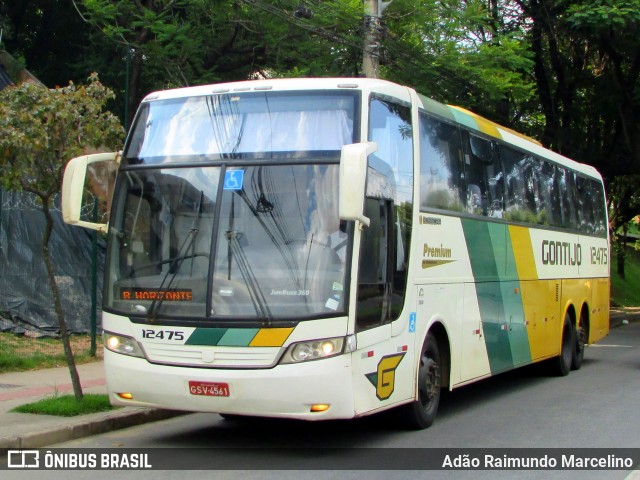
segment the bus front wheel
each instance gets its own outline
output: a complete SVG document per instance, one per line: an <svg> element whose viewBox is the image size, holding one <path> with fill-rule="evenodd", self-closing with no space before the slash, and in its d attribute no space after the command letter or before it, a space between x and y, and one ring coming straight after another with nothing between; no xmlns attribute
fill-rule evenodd
<svg viewBox="0 0 640 480"><path fill-rule="evenodd" d="M437 340L430 332L426 338L421 351L418 372L418 396L417 400L405 406L405 414L410 427L417 429L423 429L432 425L436 417L441 393L441 369L442 361Z"/></svg>

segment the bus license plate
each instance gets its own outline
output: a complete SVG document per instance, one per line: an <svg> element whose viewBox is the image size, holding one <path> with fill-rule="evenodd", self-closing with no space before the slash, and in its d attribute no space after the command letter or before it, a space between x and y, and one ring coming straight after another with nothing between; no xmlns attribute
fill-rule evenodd
<svg viewBox="0 0 640 480"><path fill-rule="evenodd" d="M207 396L228 397L230 396L230 391L228 383L211 382L207 382L189 381L189 390L190 394L195 395Z"/></svg>

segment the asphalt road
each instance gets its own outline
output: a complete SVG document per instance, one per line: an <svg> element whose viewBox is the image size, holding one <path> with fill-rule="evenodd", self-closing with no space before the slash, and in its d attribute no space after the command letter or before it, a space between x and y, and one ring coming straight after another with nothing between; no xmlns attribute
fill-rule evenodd
<svg viewBox="0 0 640 480"><path fill-rule="evenodd" d="M532 449L577 448L640 448L640 322L612 329L610 336L587 350L582 369L562 378L546 376L546 371L538 366L528 367L451 392L442 399L438 420L431 428L421 431L408 431L400 429L393 414L382 414L352 421L316 423L261 419L241 420L225 420L214 414L194 414L52 446L70 448L115 448L120 449L167 448L166 455L182 456L178 449L239 448L244 454L236 456L245 470L212 470L183 473L176 471L135 472L136 479L190 478L251 479L301 478L301 471L260 470L264 457L259 451L273 447L286 459L289 452L293 463L300 447L319 449L376 448L379 455L411 454L410 448L430 448L465 449L490 448L505 452L507 448ZM368 465L357 464L354 470L341 471L345 458L327 451L323 455L327 470L304 471L302 477L347 479L488 478L523 478L640 479L640 474L629 469L614 471L458 471L454 472L415 470L364 470ZM30 478L72 478L83 472L71 472L59 477L53 472L30 472ZM133 472L91 472L94 478L118 478Z"/></svg>

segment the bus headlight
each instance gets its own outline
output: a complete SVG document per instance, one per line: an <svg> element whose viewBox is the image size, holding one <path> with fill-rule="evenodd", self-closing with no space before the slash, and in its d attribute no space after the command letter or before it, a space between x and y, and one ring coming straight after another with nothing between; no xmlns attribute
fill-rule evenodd
<svg viewBox="0 0 640 480"><path fill-rule="evenodd" d="M119 335L107 332L104 332L103 336L104 340L104 344L107 349L116 353L137 357L144 358L144 355L141 348L135 339L127 336Z"/></svg>
<svg viewBox="0 0 640 480"><path fill-rule="evenodd" d="M332 357L342 354L344 350L345 341L344 337L330 338L294 343L290 345L280 361L281 364L289 364L315 360Z"/></svg>

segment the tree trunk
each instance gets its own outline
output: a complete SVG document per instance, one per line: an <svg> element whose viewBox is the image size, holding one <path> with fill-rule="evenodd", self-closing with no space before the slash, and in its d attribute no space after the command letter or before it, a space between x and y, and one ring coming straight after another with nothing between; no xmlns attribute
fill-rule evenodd
<svg viewBox="0 0 640 480"><path fill-rule="evenodd" d="M617 273L620 278L624 280L625 278L625 267L626 247L627 229L627 225L625 224L622 229L622 234L617 236Z"/></svg>
<svg viewBox="0 0 640 480"><path fill-rule="evenodd" d="M46 225L42 245L43 257L45 264L49 283L53 296L56 315L58 320L66 359L73 387L74 395L77 401L81 401L83 397L83 393L70 342L69 335L61 303L60 293L56 282L54 268L50 256L48 244L53 230L53 219L50 210L50 198L42 198L43 204L43 210L46 220Z"/></svg>
<svg viewBox="0 0 640 480"><path fill-rule="evenodd" d="M625 260L624 247L620 246L617 251L617 273L620 278L624 280L625 278Z"/></svg>

